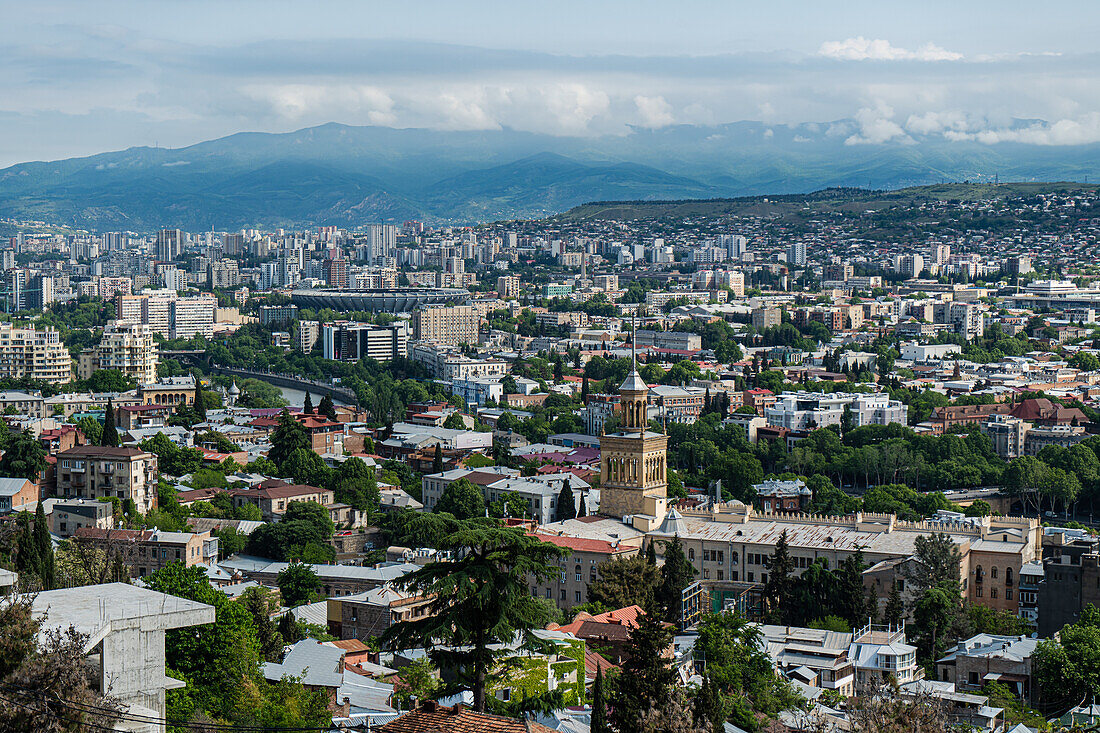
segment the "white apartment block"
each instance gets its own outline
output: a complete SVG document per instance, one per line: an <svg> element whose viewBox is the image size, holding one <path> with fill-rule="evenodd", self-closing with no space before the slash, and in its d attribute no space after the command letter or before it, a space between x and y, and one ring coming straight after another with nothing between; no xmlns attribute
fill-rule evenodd
<svg viewBox="0 0 1100 733"><path fill-rule="evenodd" d="M907 424L908 407L899 401L891 400L887 393L857 394L824 394L799 391L782 393L773 405L766 409L765 414L768 425L796 430L810 430L831 425L840 425L846 406L851 412L854 426L883 425L894 423Z"/></svg>
<svg viewBox="0 0 1100 733"><path fill-rule="evenodd" d="M49 328L37 330L32 326L21 328L6 322L0 324L0 376L15 379L26 378L58 384L69 382L72 376L72 359L58 332Z"/></svg>
<svg viewBox="0 0 1100 733"><path fill-rule="evenodd" d="M423 364L438 379L447 382L477 378L503 377L509 370L509 364L503 360L491 359L480 360L468 357L457 351L433 344L417 344L410 351L409 355L412 360Z"/></svg>
<svg viewBox="0 0 1100 733"><path fill-rule="evenodd" d="M179 299L172 303L169 338L176 339L184 339L191 338L196 335L201 335L208 339L213 337L214 312L217 306L217 299L211 296L200 296Z"/></svg>

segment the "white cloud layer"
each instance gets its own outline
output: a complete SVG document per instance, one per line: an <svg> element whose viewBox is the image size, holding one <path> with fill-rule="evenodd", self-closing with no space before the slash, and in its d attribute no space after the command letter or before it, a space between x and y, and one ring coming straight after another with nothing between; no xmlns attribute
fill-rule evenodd
<svg viewBox="0 0 1100 733"><path fill-rule="evenodd" d="M894 46L886 39L868 39L862 36L858 36L839 41L824 42L819 49L819 55L835 59L853 61L871 60L876 61L956 61L964 59L963 54L947 50L929 42L913 50Z"/></svg>

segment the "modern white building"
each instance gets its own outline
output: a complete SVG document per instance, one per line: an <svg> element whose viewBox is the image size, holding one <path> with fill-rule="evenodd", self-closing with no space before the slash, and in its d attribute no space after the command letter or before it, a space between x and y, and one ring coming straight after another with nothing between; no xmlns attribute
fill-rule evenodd
<svg viewBox="0 0 1100 733"><path fill-rule="evenodd" d="M895 423L907 424L908 408L904 403L890 399L887 393L855 394L839 393L829 394L805 392L788 392L780 395L774 404L765 410L765 416L770 426L787 428L793 430L810 430L831 425L840 425L846 407L850 410L854 427Z"/></svg>

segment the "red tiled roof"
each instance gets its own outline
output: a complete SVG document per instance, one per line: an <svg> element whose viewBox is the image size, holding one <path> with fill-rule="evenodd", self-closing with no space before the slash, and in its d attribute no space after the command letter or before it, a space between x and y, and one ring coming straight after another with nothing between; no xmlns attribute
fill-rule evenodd
<svg viewBox="0 0 1100 733"><path fill-rule="evenodd" d="M595 678L597 669L601 669L605 676L610 670L617 669L617 666L613 664L597 652L587 648L586 647L584 660L587 677Z"/></svg>
<svg viewBox="0 0 1100 733"><path fill-rule="evenodd" d="M639 605L632 605L627 607L610 611L595 616L584 612L578 613L573 622L565 626L555 627L557 631L576 634L587 623L593 623L598 625L617 626L629 629L637 628L639 616L644 615L644 611Z"/></svg>
<svg viewBox="0 0 1100 733"><path fill-rule="evenodd" d="M256 487L232 489L230 491L231 496L255 496L263 498L285 498L309 494L321 493L326 490L306 485L290 484L279 482L272 484L265 482Z"/></svg>
<svg viewBox="0 0 1100 733"><path fill-rule="evenodd" d="M531 535L542 541L575 551L610 554L619 550L609 541L561 536L536 532ZM636 548L630 548L622 547L621 551L637 552Z"/></svg>
<svg viewBox="0 0 1100 733"><path fill-rule="evenodd" d="M82 446L78 446L60 452L58 456L62 458L68 458L72 457L83 458L130 458L143 455L147 455L145 451L136 448L128 447Z"/></svg>
<svg viewBox="0 0 1100 733"><path fill-rule="evenodd" d="M429 701L399 718L376 728L379 733L553 733L552 729L534 722L475 712L458 705L451 708Z"/></svg>
<svg viewBox="0 0 1100 733"><path fill-rule="evenodd" d="M73 535L78 538L101 539L108 539L122 541L148 541L153 535L152 530L141 530L119 529L109 530L93 527L78 527Z"/></svg>

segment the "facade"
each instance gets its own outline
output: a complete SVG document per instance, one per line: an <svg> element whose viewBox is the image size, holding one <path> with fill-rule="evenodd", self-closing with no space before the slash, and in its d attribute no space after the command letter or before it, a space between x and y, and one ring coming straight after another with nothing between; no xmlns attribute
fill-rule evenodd
<svg viewBox="0 0 1100 733"><path fill-rule="evenodd" d="M414 333L417 340L457 345L477 343L481 318L474 306L464 305L462 306L434 307L421 308L414 313L413 321Z"/></svg>
<svg viewBox="0 0 1100 733"><path fill-rule="evenodd" d="M112 321L107 324L99 345L82 353L79 364L79 378L86 379L97 369L108 369L120 371L128 378L139 384L156 381L159 361L158 348L151 329L148 325L129 322Z"/></svg>
<svg viewBox="0 0 1100 733"><path fill-rule="evenodd" d="M769 425L794 430L807 430L841 424L846 406L850 412L855 427L867 425L884 425L892 423L908 424L908 408L904 403L890 399L887 393L857 394L828 394L804 392L789 392L779 395L774 404L764 411Z"/></svg>
<svg viewBox="0 0 1100 733"><path fill-rule="evenodd" d="M160 530L103 529L93 527L79 527L72 533L73 541L104 551L108 558L118 558L129 568L131 577L144 577L174 563L181 563L185 566L207 565L216 561L218 557L218 537L209 531L200 533L182 532L168 532Z"/></svg>
<svg viewBox="0 0 1100 733"><path fill-rule="evenodd" d="M427 615L432 599L412 595L386 584L377 588L361 593L327 599L327 622L329 633L339 639L354 639L367 640L378 637L396 623L420 619Z"/></svg>
<svg viewBox="0 0 1100 733"><path fill-rule="evenodd" d="M640 330L633 333L636 347L654 347L660 349L665 349L689 351L696 351L702 349L702 336L690 332Z"/></svg>
<svg viewBox="0 0 1100 733"><path fill-rule="evenodd" d="M229 493L235 508L248 504L252 504L260 509L265 522L276 521L282 517L291 503L299 501L311 501L326 507L334 503L334 495L331 490L298 484L289 484L276 479L271 479L254 487L229 489Z"/></svg>
<svg viewBox="0 0 1100 733"><path fill-rule="evenodd" d="M188 339L200 334L209 340L213 335L214 312L217 306L217 299L208 295L177 299L172 303L169 325L169 339Z"/></svg>
<svg viewBox="0 0 1100 733"><path fill-rule="evenodd" d="M182 376L178 377L168 377L156 382L140 384L137 391L139 404L148 405L164 405L175 406L182 403L194 404L196 385L194 377L190 376Z"/></svg>
<svg viewBox="0 0 1100 733"><path fill-rule="evenodd" d="M0 515L16 511L31 511L39 500L39 491L37 485L28 480L21 478L0 478Z"/></svg>
<svg viewBox="0 0 1100 733"><path fill-rule="evenodd" d="M547 528L535 532L534 536L541 541L556 545L568 551L568 555L558 559L560 574L543 581L531 580L531 594L554 602L563 612L588 601L588 586L599 579L599 564L610 560L638 555L637 546L602 540L565 537L554 534Z"/></svg>
<svg viewBox="0 0 1100 733"><path fill-rule="evenodd" d="M124 500L132 500L140 512L146 513L156 505L156 486L159 474L156 455L131 447L78 446L57 454L57 495L66 499L77 498L95 499L113 497Z"/></svg>
<svg viewBox="0 0 1100 733"><path fill-rule="evenodd" d="M1026 636L1010 636L979 634L957 644L949 653L936 661L936 675L938 680L954 683L957 691L978 692L991 680L1007 686L1023 701L1030 703L1034 692L1032 684L1032 657L1039 640Z"/></svg>
<svg viewBox="0 0 1100 733"><path fill-rule="evenodd" d="M298 319L298 306L291 304L283 305L264 305L259 307L259 314L260 324L265 326L277 324L288 324Z"/></svg>
<svg viewBox="0 0 1100 733"><path fill-rule="evenodd" d="M466 479L481 490L486 504L503 503L516 496L527 502L525 517L534 518L539 524L549 524L555 520L557 509L557 504L564 482L568 481L574 495L574 512L579 511L580 504L589 488L588 483L572 473L542 474L528 477L520 476L517 470L497 467L487 467L478 469L454 469L424 476L422 480L422 501L426 510L431 511L439 500L447 486L460 479Z"/></svg>
<svg viewBox="0 0 1100 733"><path fill-rule="evenodd" d="M71 537L79 528L92 528L102 530L108 530L114 528L113 508L111 503L87 499L58 500L53 504L52 511L49 516L51 532L62 538Z"/></svg>
<svg viewBox="0 0 1100 733"><path fill-rule="evenodd" d="M767 479L763 483L752 486L757 498L757 502L765 513L792 512L798 513L806 509L811 499L812 492L801 479L789 480Z"/></svg>
<svg viewBox="0 0 1100 733"><path fill-rule="evenodd" d="M64 384L72 379L72 360L58 332L49 328L38 330L32 326L18 327L9 322L0 323L0 378L29 379L57 384Z"/></svg>
<svg viewBox="0 0 1100 733"><path fill-rule="evenodd" d="M380 362L406 357L408 353L408 334L406 322L399 322L386 326L381 326L343 321L333 322L322 325L320 337L324 358L328 359L353 362L363 358L370 358Z"/></svg>

